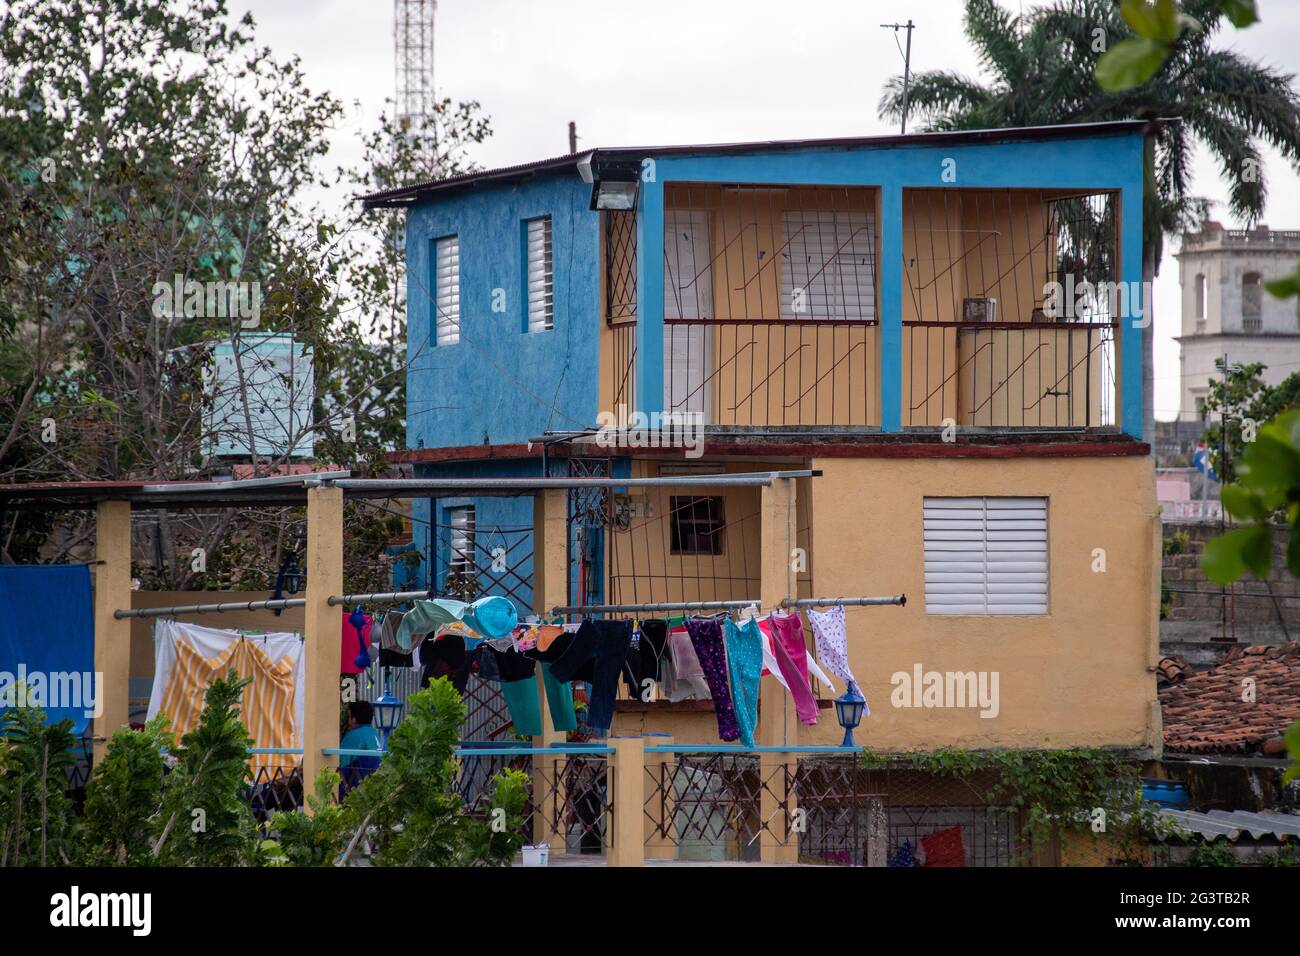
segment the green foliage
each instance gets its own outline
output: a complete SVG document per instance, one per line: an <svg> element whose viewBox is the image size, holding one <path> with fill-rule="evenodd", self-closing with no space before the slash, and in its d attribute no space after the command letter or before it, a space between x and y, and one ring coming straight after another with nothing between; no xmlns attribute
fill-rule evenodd
<svg viewBox="0 0 1300 956"><path fill-rule="evenodd" d="M1136 764L1102 748L1075 748L1055 750L1001 750L981 751L946 748L936 750L908 752L892 757L864 750L863 765L870 770L895 765L945 778L959 778L987 772L994 777L985 797L988 804L1019 812L1031 847L1044 844L1059 830L1090 831L1100 821L1125 853L1135 858L1149 836L1164 831L1155 806L1143 800L1141 781Z"/></svg>
<svg viewBox="0 0 1300 956"><path fill-rule="evenodd" d="M271 817L270 828L274 838L263 845L273 861L280 865L307 866L325 866L333 863L338 858L345 822L343 809L334 798L343 778L333 768L325 767L318 773L312 793L304 794L309 812L277 812Z"/></svg>
<svg viewBox="0 0 1300 956"><path fill-rule="evenodd" d="M167 717L160 713L147 723L143 731L122 729L112 735L104 758L88 783L84 816L85 834L85 864L90 865L137 865L151 863L155 820L152 815L160 803L165 771L164 753L174 746Z"/></svg>
<svg viewBox="0 0 1300 956"><path fill-rule="evenodd" d="M1167 556L1183 554L1188 552L1190 548L1190 535L1185 531L1179 531L1172 535L1163 539L1162 546L1163 554Z"/></svg>
<svg viewBox="0 0 1300 956"><path fill-rule="evenodd" d="M164 782L158 819L159 827L151 853L163 865L246 865L258 862L259 850L256 826L251 810L243 795L248 776L247 751L254 743L238 716L241 693L250 679L240 679L232 669L226 678L216 678L205 693L205 704L198 725L182 738L175 765Z"/></svg>
<svg viewBox="0 0 1300 956"><path fill-rule="evenodd" d="M1216 360L1220 376L1210 381L1205 403L1207 428L1202 437L1209 451L1211 465L1222 482L1230 483L1236 479L1236 464L1259 425L1300 404L1300 372L1292 374L1275 386L1266 386L1261 375L1266 367L1262 362L1230 366L1224 375L1221 360Z"/></svg>
<svg viewBox="0 0 1300 956"><path fill-rule="evenodd" d="M67 774L73 764L71 749L76 743L70 719L47 724L45 711L38 707L16 707L0 711L0 866L44 866L70 863L75 849L78 827L66 789Z"/></svg>
<svg viewBox="0 0 1300 956"><path fill-rule="evenodd" d="M1219 841L1211 842L1200 841L1193 847L1183 865L1189 867L1234 867L1239 865L1238 859L1227 844Z"/></svg>
<svg viewBox="0 0 1300 956"><path fill-rule="evenodd" d="M1173 52L1175 43L1185 29L1200 30L1201 26L1194 18L1180 12L1174 0L1120 0L1120 14L1136 36L1122 41L1105 52L1097 62L1095 72L1098 83L1105 90L1115 92L1139 86L1154 76Z"/></svg>
<svg viewBox="0 0 1300 956"><path fill-rule="evenodd" d="M372 846L371 862L380 866L506 866L522 844L522 812L525 800L525 777L511 772L497 776L488 820L469 817L459 794L453 788L457 765L453 750L466 710L457 691L442 677L408 699L406 717L389 738L388 755L381 765L346 796L344 805L346 824L350 837L342 862L348 862L363 838Z"/></svg>
<svg viewBox="0 0 1300 956"><path fill-rule="evenodd" d="M1202 569L1211 580L1224 584L1239 580L1248 569L1258 578L1265 579L1271 569L1273 521L1275 514L1283 514L1290 529L1286 558L1287 569L1294 576L1300 576L1300 411L1288 411L1260 427L1255 441L1247 444L1237 470L1238 484L1223 487L1222 498L1225 512L1248 524L1208 541L1202 559Z"/></svg>

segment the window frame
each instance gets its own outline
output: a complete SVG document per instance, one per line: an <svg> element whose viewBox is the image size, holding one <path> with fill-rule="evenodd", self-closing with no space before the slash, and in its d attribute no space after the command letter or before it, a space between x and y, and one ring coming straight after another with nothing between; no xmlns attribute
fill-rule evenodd
<svg viewBox="0 0 1300 956"><path fill-rule="evenodd" d="M460 306L461 282L459 234L454 233L432 239L430 251L432 282L431 313L434 347L448 347L458 344L461 338L461 311ZM448 256L445 247L454 243L455 269L449 270L450 278L446 285L441 281L443 260ZM449 331L445 337L440 321L444 313L455 315L448 322ZM447 309L443 306L444 288L447 289Z"/></svg>
<svg viewBox="0 0 1300 956"><path fill-rule="evenodd" d="M1050 497L1030 495L1002 496L926 496L922 500L922 532L924 595L927 615L950 617L1043 617L1051 615ZM990 521L1023 524L1036 520L1041 513L1041 528L990 527ZM1030 555L1041 550L1041 572L1037 568L1038 560L1013 560L1011 554ZM1041 586L1041 601L1025 600L1028 595L1036 596ZM929 522L948 522L948 526L925 527ZM979 510L979 517L955 514ZM1013 517L1015 511L1026 511L1026 518ZM939 517L946 509L954 512L953 517ZM982 583L982 590L961 590ZM975 531L983 532L980 538L968 537ZM1014 595L1021 600L1008 601L1005 597ZM968 526L973 521L981 522L978 528ZM1042 582L1029 580L1041 574ZM946 576L953 580L930 580Z"/></svg>
<svg viewBox="0 0 1300 956"><path fill-rule="evenodd" d="M713 557L725 555L725 531L726 527L725 506L725 495L669 495L669 545L671 555ZM686 536L685 528L690 525L690 541L695 544L702 536L712 539L712 550L703 550L695 547L685 548ZM707 503L712 514L684 516L684 511L688 508L693 509L703 502ZM712 530L700 531L697 526L701 524L712 526Z"/></svg>
<svg viewBox="0 0 1300 956"><path fill-rule="evenodd" d="M554 251L553 218L550 214L525 219L522 223L524 327L525 334L537 334L554 330ZM534 327L534 291L533 262L531 253L533 241L532 230L540 225L542 233L542 266L541 287L536 297L539 301L542 319L540 327Z"/></svg>

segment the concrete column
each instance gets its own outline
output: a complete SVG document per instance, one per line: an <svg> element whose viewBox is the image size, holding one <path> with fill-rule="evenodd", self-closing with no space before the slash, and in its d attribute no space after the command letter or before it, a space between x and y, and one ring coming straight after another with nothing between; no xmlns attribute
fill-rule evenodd
<svg viewBox="0 0 1300 956"><path fill-rule="evenodd" d="M544 619L550 614L552 607L568 605L568 553L567 494L564 489L548 489L534 494L533 563L533 611ZM564 772L564 757L535 756L533 760L532 783L537 817L534 821L534 843L547 843L553 852L559 853L565 850L564 827L558 817L559 808L563 806L561 778ZM542 736L532 738L534 749L565 743L566 734L555 730L550 719L540 666L536 670L536 685L542 717Z"/></svg>
<svg viewBox="0 0 1300 956"><path fill-rule="evenodd" d="M796 589L792 550L795 546L796 485L792 479L775 479L772 484L761 489L760 510L760 577L759 596L763 609L775 609L786 598L795 596ZM797 755L764 753L760 757L760 772L763 785L760 795L760 812L765 827L760 836L760 859L765 863L797 863L797 839L789 830L795 808L793 793L787 793L786 782L796 769ZM766 678L760 684L760 704L757 743L761 746L792 746L798 743L798 729L793 708L786 692L774 678Z"/></svg>
<svg viewBox="0 0 1300 956"><path fill-rule="evenodd" d="M637 253L636 392L633 410L650 414L664 409L664 233L665 221L663 184L656 180L640 183L637 222Z"/></svg>
<svg viewBox="0 0 1300 956"><path fill-rule="evenodd" d="M130 619L115 619L114 610L131 610L131 515L129 501L103 501L96 506L96 559L93 596L94 633L94 668L102 677L102 714L94 720L93 761L96 765L103 759L111 734L129 723Z"/></svg>
<svg viewBox="0 0 1300 956"><path fill-rule="evenodd" d="M329 596L344 593L343 570L343 490L329 485L308 489L306 559L307 575L304 616L304 652L307 656L303 738L303 782L305 792L311 792L318 771L325 766L338 767L338 757L322 755L322 748L337 748L339 743L340 674L339 669L342 638L341 608L328 605Z"/></svg>
<svg viewBox="0 0 1300 956"><path fill-rule="evenodd" d="M669 753L645 754L646 778L647 788L652 786L660 792L648 791L645 798L651 801L645 808L645 856L650 859L676 859L675 806L676 796L673 780L674 755ZM670 745L674 743L674 735L670 734L646 734L646 742L655 745Z"/></svg>
<svg viewBox="0 0 1300 956"><path fill-rule="evenodd" d="M612 813L611 842L607 865L621 867L638 867L644 865L645 851L644 805L645 797L645 764L644 741L641 737L610 738L615 752L610 756L609 781Z"/></svg>

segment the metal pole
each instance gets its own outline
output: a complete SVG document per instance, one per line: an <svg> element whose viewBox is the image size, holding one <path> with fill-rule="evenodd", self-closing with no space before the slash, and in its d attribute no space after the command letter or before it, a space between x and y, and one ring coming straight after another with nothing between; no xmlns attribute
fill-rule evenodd
<svg viewBox="0 0 1300 956"><path fill-rule="evenodd" d="M901 121L900 134L906 134L906 124L909 102L910 78L910 56L912 33L915 25L910 18L905 24L895 23L881 24L882 28L892 29L896 32L900 29L905 29L907 33L904 57L905 64L902 89L901 106Z"/></svg>
<svg viewBox="0 0 1300 956"><path fill-rule="evenodd" d="M551 609L551 614L580 614L635 613L650 611L737 610L762 605L758 599L745 600L731 600L575 606L556 606ZM804 599L787 599L782 601L780 606L786 608L802 608L840 605L849 606L902 606L906 604L906 594L881 597L827 597Z"/></svg>
<svg viewBox="0 0 1300 956"><path fill-rule="evenodd" d="M289 599L272 599L256 601L187 605L137 609L119 609L114 611L114 619L141 618L187 614L221 613L239 611L272 610L306 606L304 598L291 598Z"/></svg>
<svg viewBox="0 0 1300 956"><path fill-rule="evenodd" d="M430 597L427 589L418 591L359 593L355 594L333 595L328 598L328 603L332 606L359 604L393 604L419 600L426 600Z"/></svg>
<svg viewBox="0 0 1300 956"><path fill-rule="evenodd" d="M901 133L905 135L909 101L910 73L910 54L913 26L913 22L910 18L906 23L907 37L906 42L905 65L902 96Z"/></svg>

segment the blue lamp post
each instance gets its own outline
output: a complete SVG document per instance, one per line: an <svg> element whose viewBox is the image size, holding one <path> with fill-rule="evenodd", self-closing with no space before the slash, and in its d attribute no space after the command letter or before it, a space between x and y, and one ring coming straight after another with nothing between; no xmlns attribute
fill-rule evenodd
<svg viewBox="0 0 1300 956"><path fill-rule="evenodd" d="M391 674L386 674L385 691L382 697L372 702L375 724L380 732L383 747L386 751L389 736L402 720L403 703L391 694Z"/></svg>
<svg viewBox="0 0 1300 956"><path fill-rule="evenodd" d="M853 730L860 724L866 702L857 689L855 684L850 681L844 694L834 700L835 706L839 723L845 730L845 735L841 746L848 748L856 746L853 739Z"/></svg>

